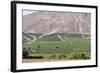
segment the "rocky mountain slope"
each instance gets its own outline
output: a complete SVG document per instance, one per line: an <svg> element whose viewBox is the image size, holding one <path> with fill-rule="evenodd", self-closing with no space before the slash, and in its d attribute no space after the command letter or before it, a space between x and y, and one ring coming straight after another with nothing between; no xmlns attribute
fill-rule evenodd
<svg viewBox="0 0 100 73"><path fill-rule="evenodd" d="M67 12L62 12L46 11L38 11L34 13L31 13L33 14L23 16L23 32L30 33L44 33L53 32L51 31L56 30L57 33L78 33L83 32L81 33L86 33L90 34L90 27L91 21L91 17L90 13L83 13Z"/></svg>

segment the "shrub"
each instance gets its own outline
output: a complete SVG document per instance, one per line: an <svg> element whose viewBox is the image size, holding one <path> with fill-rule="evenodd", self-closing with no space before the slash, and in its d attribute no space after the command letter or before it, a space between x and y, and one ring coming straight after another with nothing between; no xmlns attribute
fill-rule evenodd
<svg viewBox="0 0 100 73"><path fill-rule="evenodd" d="M40 48L40 46L37 46L37 48Z"/></svg>
<svg viewBox="0 0 100 73"><path fill-rule="evenodd" d="M49 59L64 59L68 57L65 55L52 55L47 58Z"/></svg>
<svg viewBox="0 0 100 73"><path fill-rule="evenodd" d="M59 46L55 47L58 48L59 48Z"/></svg>
<svg viewBox="0 0 100 73"><path fill-rule="evenodd" d="M28 49L24 48L23 49L23 53L22 51L23 55L23 58L27 58L29 56L29 52Z"/></svg>
<svg viewBox="0 0 100 73"><path fill-rule="evenodd" d="M90 58L86 53L82 53L72 52L69 57L71 59L89 59Z"/></svg>
<svg viewBox="0 0 100 73"><path fill-rule="evenodd" d="M52 55L48 58L51 59L56 59L56 55Z"/></svg>
<svg viewBox="0 0 100 73"><path fill-rule="evenodd" d="M65 59L66 57L66 55L59 55L59 59Z"/></svg>

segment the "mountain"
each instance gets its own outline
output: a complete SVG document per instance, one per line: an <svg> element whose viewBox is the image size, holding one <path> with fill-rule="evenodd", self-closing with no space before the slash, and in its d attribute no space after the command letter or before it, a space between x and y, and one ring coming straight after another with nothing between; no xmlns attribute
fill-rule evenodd
<svg viewBox="0 0 100 73"><path fill-rule="evenodd" d="M90 34L91 19L91 15L90 13L86 13L70 12L64 12L48 11L37 11L37 12L27 15L23 16L23 32L28 33L46 33L51 32L56 29L59 29L55 31L58 33L78 33L83 32L81 33L86 33Z"/></svg>

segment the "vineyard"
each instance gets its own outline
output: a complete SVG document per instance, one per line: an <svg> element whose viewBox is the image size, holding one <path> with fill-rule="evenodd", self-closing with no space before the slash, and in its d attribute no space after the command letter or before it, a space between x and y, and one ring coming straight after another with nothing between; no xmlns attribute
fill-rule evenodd
<svg viewBox="0 0 100 73"><path fill-rule="evenodd" d="M90 47L91 49L90 44L91 46L90 41L90 35L88 34L83 34L84 36L84 38L82 38L81 34L75 33L74 34L72 33L68 34L70 33L57 33L50 35L45 36L41 38L38 37L44 34L40 33L41 34L37 33L23 33L23 59L26 59L24 60L28 59L37 60L35 61L40 60L38 61L43 60L63 60L61 59L66 60L70 60L85 59L83 60L88 59L90 59Z"/></svg>

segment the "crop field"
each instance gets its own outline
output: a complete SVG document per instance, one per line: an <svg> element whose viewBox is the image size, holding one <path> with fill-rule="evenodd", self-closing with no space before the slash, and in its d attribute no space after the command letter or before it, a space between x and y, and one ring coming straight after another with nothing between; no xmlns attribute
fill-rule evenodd
<svg viewBox="0 0 100 73"><path fill-rule="evenodd" d="M41 33L42 34L28 33L24 33L23 37L23 62L32 62L49 61L64 60L84 60L89 59L91 58L90 54L91 56L90 52L91 54L91 46L90 48L91 42L90 44L91 39L89 34L84 34L84 38L82 38L81 34L74 34L70 33L72 34L64 33L57 33L50 35L44 36L46 37L39 38L37 38L43 34ZM32 41L33 40L32 36L35 36L36 38L36 40L34 41ZM30 41L25 38L24 37L25 36L30 39L31 41ZM27 61L30 60L32 61Z"/></svg>

